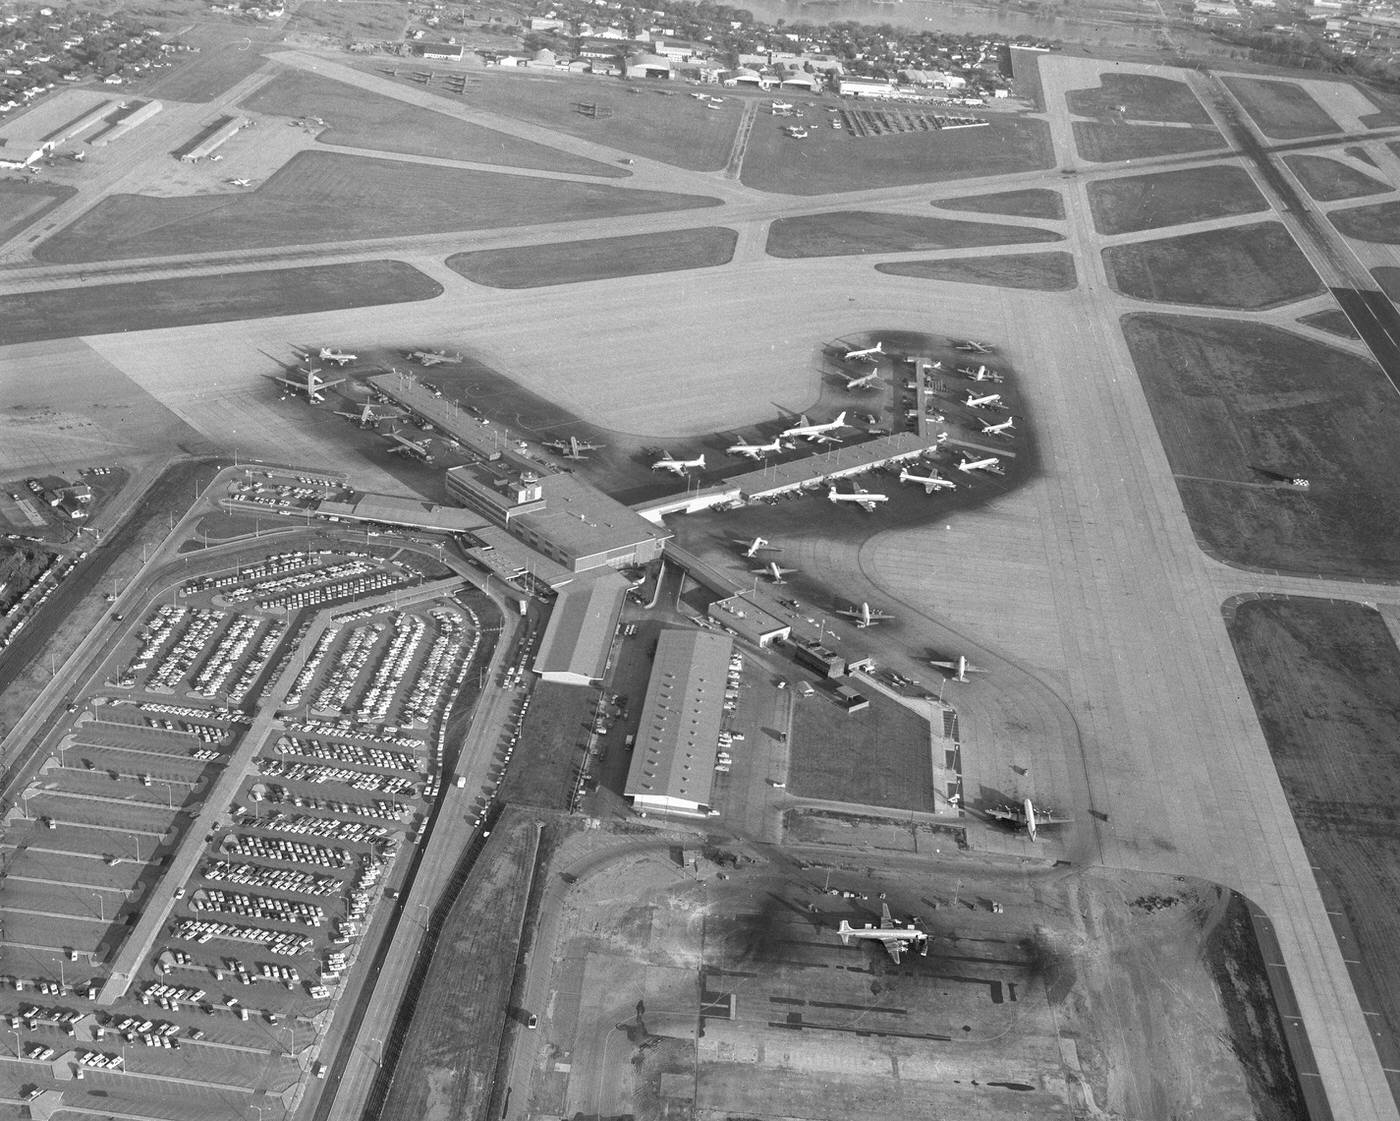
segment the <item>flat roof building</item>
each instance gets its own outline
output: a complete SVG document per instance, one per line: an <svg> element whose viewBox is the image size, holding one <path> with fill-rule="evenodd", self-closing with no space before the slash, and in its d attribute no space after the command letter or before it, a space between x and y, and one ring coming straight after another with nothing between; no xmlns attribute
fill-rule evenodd
<svg viewBox="0 0 1400 1121"><path fill-rule="evenodd" d="M572 582L560 591L554 603L533 667L543 680L564 684L594 685L603 679L621 611L629 585L623 577L611 571L604 572Z"/></svg>
<svg viewBox="0 0 1400 1121"><path fill-rule="evenodd" d="M705 816L710 814L715 761L724 713L724 696L733 642L728 636L708 631L671 629L660 632L624 793L636 811Z"/></svg>
<svg viewBox="0 0 1400 1121"><path fill-rule="evenodd" d="M654 524L569 472L537 475L504 460L499 463L469 464L447 470L446 487L450 496L477 511L532 548L576 573L595 568L647 563L660 557L663 544L673 533Z"/></svg>

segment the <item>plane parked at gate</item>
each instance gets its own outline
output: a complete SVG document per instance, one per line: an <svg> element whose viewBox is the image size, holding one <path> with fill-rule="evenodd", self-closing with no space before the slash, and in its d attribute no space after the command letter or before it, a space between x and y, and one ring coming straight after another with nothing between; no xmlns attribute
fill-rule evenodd
<svg viewBox="0 0 1400 1121"><path fill-rule="evenodd" d="M1038 828L1044 826L1070 823L1073 819L1054 816L1051 811L1036 810L1030 797L1025 797L1020 806L1011 806L1005 805L986 810L987 816L1004 822L1014 828L1024 828L1032 842L1039 841Z"/></svg>
<svg viewBox="0 0 1400 1121"><path fill-rule="evenodd" d="M982 354L992 354L995 348L991 345L973 340L951 340L954 348L959 350Z"/></svg>
<svg viewBox="0 0 1400 1121"><path fill-rule="evenodd" d="M971 664L966 657L960 655L954 660L946 660L930 659L930 665L949 671L949 680L962 683L967 683L967 673L984 672L980 668Z"/></svg>
<svg viewBox="0 0 1400 1121"><path fill-rule="evenodd" d="M460 364L463 360L461 354L449 355L441 351L430 351L415 350L405 353L408 358L417 362L425 367L430 367L441 364Z"/></svg>
<svg viewBox="0 0 1400 1121"><path fill-rule="evenodd" d="M662 457L651 465L651 470L663 470L671 472L677 475L684 475L693 469L705 470L705 457L703 453L694 459L690 460L678 460L672 457L669 452L663 451Z"/></svg>
<svg viewBox="0 0 1400 1121"><path fill-rule="evenodd" d="M882 339L872 347L848 351L843 356L843 361L864 360L878 362L880 356L884 354Z"/></svg>
<svg viewBox="0 0 1400 1121"><path fill-rule="evenodd" d="M856 490L850 493L838 492L834 485L829 487L828 496L829 501L839 504L843 503L859 505L867 514L873 512L877 505L888 501L888 495L868 492L856 485Z"/></svg>
<svg viewBox="0 0 1400 1121"><path fill-rule="evenodd" d="M754 460L758 460L769 454L776 454L782 451L792 449L792 445L784 442L781 437L775 437L771 442L762 444L737 443L726 448L726 454L743 456Z"/></svg>
<svg viewBox="0 0 1400 1121"><path fill-rule="evenodd" d="M976 382L983 382L1000 383L1004 381L1003 375L983 364L976 367L964 366L958 368L958 373Z"/></svg>
<svg viewBox="0 0 1400 1121"><path fill-rule="evenodd" d="M748 559L754 559L759 552L774 552L783 551L778 547L772 546L767 539L756 535L751 541L746 539L731 539L731 543L741 550L743 556Z"/></svg>
<svg viewBox="0 0 1400 1121"><path fill-rule="evenodd" d="M958 470L967 473L978 470L993 472L999 472L999 457L988 457L978 460L974 460L965 457L957 466Z"/></svg>
<svg viewBox="0 0 1400 1121"><path fill-rule="evenodd" d="M836 429L853 426L846 424L846 412L842 411L834 420L824 423L810 423L805 414L800 416L798 425L789 428L779 433L779 439L790 439L803 438L812 442L839 442L839 438L831 435Z"/></svg>
<svg viewBox="0 0 1400 1121"><path fill-rule="evenodd" d="M864 629L875 625L880 622L893 620L894 616L883 611L872 609L867 602L863 602L857 607L837 609L837 614L853 619L857 628Z"/></svg>
<svg viewBox="0 0 1400 1121"><path fill-rule="evenodd" d="M929 935L913 923L900 927L895 924L887 904L882 904L882 917L879 927L867 923L863 928L852 928L847 920L841 920L837 932L843 945L849 945L852 938L863 941L872 941L882 945L895 963L899 963L905 951L915 945L919 945L921 954L927 956Z"/></svg>
<svg viewBox="0 0 1400 1121"><path fill-rule="evenodd" d="M387 419L397 420L406 415L405 411L389 405L366 402L359 412L339 411L338 414L357 421L359 427L364 428L375 426L380 422Z"/></svg>
<svg viewBox="0 0 1400 1121"><path fill-rule="evenodd" d="M320 360L332 363L342 368L352 362L357 360L359 356L355 354L344 352L328 347L321 347L318 356Z"/></svg>
<svg viewBox="0 0 1400 1121"><path fill-rule="evenodd" d="M424 463L429 463L433 462L430 439L415 440L402 435L396 429L384 434L396 443L395 447L390 448L391 453L407 455Z"/></svg>
<svg viewBox="0 0 1400 1121"><path fill-rule="evenodd" d="M318 370L309 367L305 369L297 367L288 372L290 376L275 375L274 379L284 386L283 399L294 394L303 395L310 404L325 403L324 391L342 383L344 378L329 380L323 378Z"/></svg>
<svg viewBox="0 0 1400 1121"><path fill-rule="evenodd" d="M767 575L774 584L784 584L788 581L784 578L789 574L794 573L798 570L791 568L784 568L778 565L776 561L768 561L763 567L750 570L757 575Z"/></svg>
<svg viewBox="0 0 1400 1121"><path fill-rule="evenodd" d="M845 388L848 393L862 390L876 390L879 377L879 369L875 366L866 374L855 377L847 378Z"/></svg>
<svg viewBox="0 0 1400 1121"><path fill-rule="evenodd" d="M566 438L542 442L542 446L567 459L580 460L587 458L583 453L588 451L599 450L605 446L581 440L572 435Z"/></svg>
<svg viewBox="0 0 1400 1121"><path fill-rule="evenodd" d="M981 432L985 435L1003 436L1009 438L1014 427L1014 417L1009 417L1006 420L996 424L990 424L982 427Z"/></svg>
<svg viewBox="0 0 1400 1121"><path fill-rule="evenodd" d="M978 397L969 392L964 402L966 406L974 409L981 408L1001 408L1001 396L998 392Z"/></svg>
<svg viewBox="0 0 1400 1121"><path fill-rule="evenodd" d="M939 490L946 490L956 489L957 484L953 480L945 479L935 472L933 475L917 475L905 469L901 469L899 483L913 483L923 486L927 494L932 494Z"/></svg>

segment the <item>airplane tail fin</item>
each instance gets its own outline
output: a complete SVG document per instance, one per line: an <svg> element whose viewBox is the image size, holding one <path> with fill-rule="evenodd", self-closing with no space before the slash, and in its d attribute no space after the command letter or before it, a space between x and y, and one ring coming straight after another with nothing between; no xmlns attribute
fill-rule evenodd
<svg viewBox="0 0 1400 1121"><path fill-rule="evenodd" d="M847 413L844 410L835 418L834 425L844 425L846 421L846 417Z"/></svg>
<svg viewBox="0 0 1400 1121"><path fill-rule="evenodd" d="M878 340L876 344L873 348L873 352L883 354L883 340Z"/></svg>
<svg viewBox="0 0 1400 1121"><path fill-rule="evenodd" d="M837 933L841 940L843 945L849 945L849 941L852 931L848 921L843 919L840 922Z"/></svg>
<svg viewBox="0 0 1400 1121"><path fill-rule="evenodd" d="M698 458L698 465L701 469L705 469L705 455L702 453Z"/></svg>

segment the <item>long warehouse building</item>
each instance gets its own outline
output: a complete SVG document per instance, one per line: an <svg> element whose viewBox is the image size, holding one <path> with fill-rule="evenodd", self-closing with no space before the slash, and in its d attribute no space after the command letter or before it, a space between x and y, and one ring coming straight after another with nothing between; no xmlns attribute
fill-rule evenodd
<svg viewBox="0 0 1400 1121"><path fill-rule="evenodd" d="M659 637L624 793L636 811L701 816L711 815L711 798L719 736L724 718L723 706L733 642L727 635L701 630L666 629Z"/></svg>

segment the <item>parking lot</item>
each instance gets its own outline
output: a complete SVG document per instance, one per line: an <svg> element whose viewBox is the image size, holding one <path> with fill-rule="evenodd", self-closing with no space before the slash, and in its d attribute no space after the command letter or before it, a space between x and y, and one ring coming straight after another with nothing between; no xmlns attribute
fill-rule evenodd
<svg viewBox="0 0 1400 1121"><path fill-rule="evenodd" d="M4 844L6 973L0 980L0 1009L14 1035L16 1061L0 1065L0 1095L19 1096L62 1084L65 1107L98 1092L102 1110L151 1117L187 1117L205 1092L217 1095L238 1116L282 1116L285 1092L322 1071L316 1048L339 988L354 965L378 903L394 887L397 858L420 836L442 780L441 719L478 650L481 623L466 599L425 593L397 602L382 591L423 583L424 572L410 562L351 549L275 550L270 546L184 580L132 618L66 716L63 736L10 815ZM152 906L169 906L168 917L115 1002L101 999L115 957ZM208 834L190 834L216 783L233 797L217 807ZM177 883L165 873L192 845L198 848L191 877Z"/></svg>

